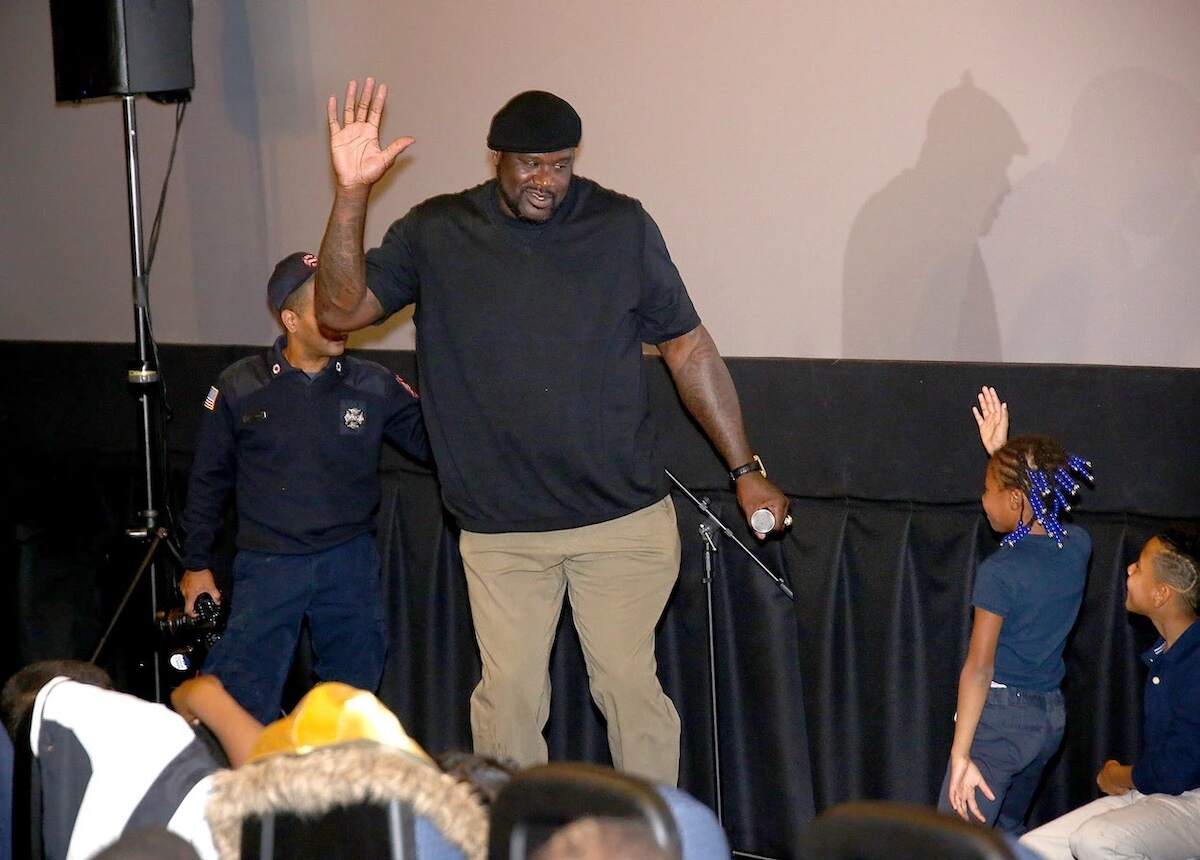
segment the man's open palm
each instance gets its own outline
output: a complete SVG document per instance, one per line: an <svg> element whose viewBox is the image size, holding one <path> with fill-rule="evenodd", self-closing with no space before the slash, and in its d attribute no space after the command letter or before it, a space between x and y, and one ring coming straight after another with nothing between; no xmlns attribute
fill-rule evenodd
<svg viewBox="0 0 1200 860"><path fill-rule="evenodd" d="M343 187L370 187L384 175L401 152L415 141L410 137L400 137L382 150L379 141L379 126L387 94L386 85L380 84L376 90L374 78L367 77L360 96L356 80L350 81L347 87L340 126L337 117L337 98L331 95L328 105L331 157L337 181Z"/></svg>

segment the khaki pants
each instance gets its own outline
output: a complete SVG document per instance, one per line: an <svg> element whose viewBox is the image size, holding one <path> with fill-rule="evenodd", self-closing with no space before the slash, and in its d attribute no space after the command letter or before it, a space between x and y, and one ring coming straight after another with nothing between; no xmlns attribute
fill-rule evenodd
<svg viewBox="0 0 1200 860"><path fill-rule="evenodd" d="M471 722L476 753L511 757L524 767L547 761L547 748L542 732L548 718L551 690L548 663L565 591L569 597L587 665L592 696L607 720L610 750L615 767L674 786L678 778L680 720L657 680L653 633L679 573L680 543L673 505L669 496L655 504L617 519L579 528L547 532L489 534L462 532L460 545L466 573L473 620L482 659L482 679L471 697Z"/></svg>
<svg viewBox="0 0 1200 860"><path fill-rule="evenodd" d="M1049 860L1138 860L1145 857L1154 860L1189 860L1200 857L1200 788L1177 795L1157 794L1145 795L1134 789L1122 795L1102 797L1026 833L1019 843Z"/></svg>

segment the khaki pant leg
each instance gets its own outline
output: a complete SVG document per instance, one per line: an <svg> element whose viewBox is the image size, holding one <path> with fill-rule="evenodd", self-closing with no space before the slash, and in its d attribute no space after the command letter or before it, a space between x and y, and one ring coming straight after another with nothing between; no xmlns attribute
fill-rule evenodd
<svg viewBox="0 0 1200 860"><path fill-rule="evenodd" d="M1070 845L1072 835L1083 825L1093 818L1134 803L1134 791L1125 795L1105 796L1056 818L1025 834L1019 840L1020 844L1032 850L1047 860L1074 860L1075 856Z"/></svg>
<svg viewBox="0 0 1200 860"><path fill-rule="evenodd" d="M674 706L662 689L656 673L654 631L679 574L680 544L674 506L668 496L661 501L625 517L576 530L571 553L564 562L569 598L587 663L592 696L607 719L610 749L615 767L670 785L677 784L679 765L680 721Z"/></svg>
<svg viewBox="0 0 1200 860"><path fill-rule="evenodd" d="M565 591L561 555L537 533L482 534L463 531L460 540L474 628L482 660L482 678L471 696L470 711L474 748L477 753L511 758L523 767L547 762L547 747L542 732L548 717L551 691L548 664Z"/></svg>
<svg viewBox="0 0 1200 860"><path fill-rule="evenodd" d="M1200 788L1177 795L1160 794L1144 795L1132 790L1123 797L1137 798L1134 802L1091 818L1077 829L1070 838L1070 847L1076 859L1083 860L1189 860L1200 857Z"/></svg>

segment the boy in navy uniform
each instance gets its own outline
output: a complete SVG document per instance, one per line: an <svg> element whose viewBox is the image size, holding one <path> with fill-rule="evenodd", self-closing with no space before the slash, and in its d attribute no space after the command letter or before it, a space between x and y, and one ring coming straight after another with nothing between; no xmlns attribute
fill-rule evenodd
<svg viewBox="0 0 1200 860"><path fill-rule="evenodd" d="M206 592L221 601L211 570L210 554L228 492L235 490L238 516L237 553L233 568L233 598L226 632L205 660L204 671L218 675L233 697L262 723L278 717L282 691L303 619L308 619L317 676L372 691L379 685L386 648L386 628L379 592L379 559L374 541L375 515L381 497L378 464L384 438L415 459L432 459L417 397L403 380L378 364L344 355L345 335L324 330L317 322L312 302L317 256L297 251L278 263L268 283L268 300L285 330L268 352L240 360L224 370L208 394L191 474L185 515L185 573L180 583L189 615L199 594Z"/></svg>
<svg viewBox="0 0 1200 860"><path fill-rule="evenodd" d="M1095 779L1104 796L1026 833L1020 843L1048 860L1111 860L1145 858L1156 860L1183 860L1200 856L1200 619L1197 608L1200 585L1200 538L1192 531L1170 530L1151 537L1127 571L1125 609L1149 618L1161 637L1141 658L1149 670L1144 687L1142 735L1139 753L1131 764L1108 759Z"/></svg>

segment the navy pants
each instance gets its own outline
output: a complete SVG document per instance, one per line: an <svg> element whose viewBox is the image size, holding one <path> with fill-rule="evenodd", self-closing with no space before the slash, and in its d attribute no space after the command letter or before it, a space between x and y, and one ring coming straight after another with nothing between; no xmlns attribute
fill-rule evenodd
<svg viewBox="0 0 1200 860"><path fill-rule="evenodd" d="M1044 769L1061 744L1065 725L1065 709L1061 691L1035 692L1008 687L990 689L969 753L995 796L990 802L981 790L976 790L976 802L988 825L1018 837L1026 831L1024 822ZM942 783L938 810L956 815L948 800L949 769Z"/></svg>
<svg viewBox="0 0 1200 860"><path fill-rule="evenodd" d="M235 556L229 621L221 640L214 645L204 664L204 672L216 675L234 698L264 725L279 717L282 694L303 621L307 618L313 648L315 673L321 681L339 681L374 693L381 679L387 642L379 579L380 562L373 537L369 533L318 553L286 555L243 550Z"/></svg>

